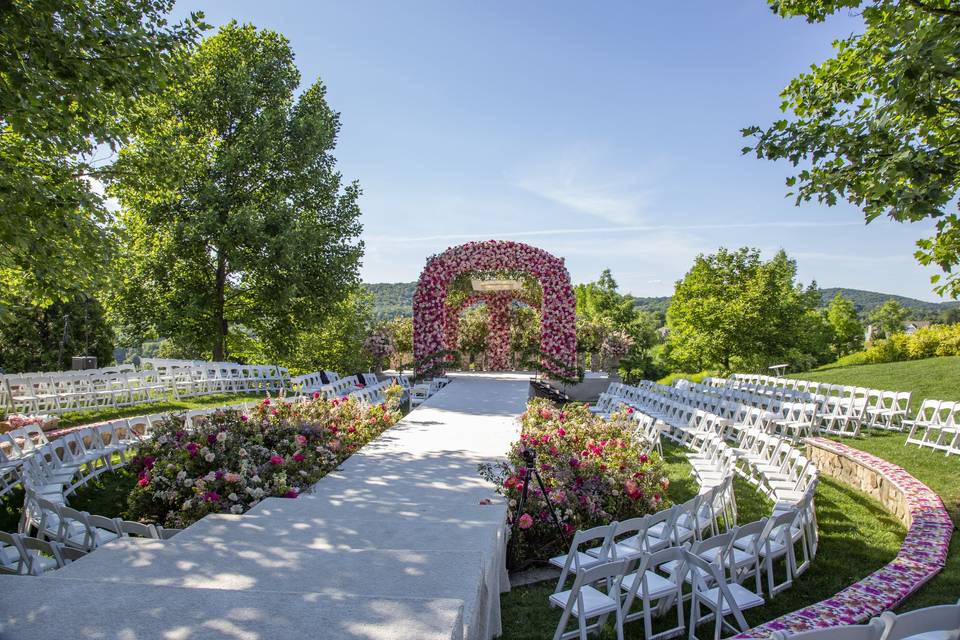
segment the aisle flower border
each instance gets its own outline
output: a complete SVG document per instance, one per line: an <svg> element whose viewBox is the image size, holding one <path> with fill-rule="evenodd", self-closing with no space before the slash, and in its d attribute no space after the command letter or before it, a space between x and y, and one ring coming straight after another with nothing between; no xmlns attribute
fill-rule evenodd
<svg viewBox="0 0 960 640"><path fill-rule="evenodd" d="M449 347L455 335L446 303L448 286L459 275L472 272L522 271L537 279L542 289L540 352L550 357L542 360L544 371L566 377L576 368L576 331L575 296L564 261L541 249L522 243L507 241L489 240L469 243L449 248L441 254L431 257L420 276L413 302L414 326L414 358L419 360ZM509 340L492 339L491 344L499 346L491 354L491 364L506 365ZM498 312L508 307L509 303L498 300L491 305L492 331L499 329L502 334L503 314Z"/></svg>

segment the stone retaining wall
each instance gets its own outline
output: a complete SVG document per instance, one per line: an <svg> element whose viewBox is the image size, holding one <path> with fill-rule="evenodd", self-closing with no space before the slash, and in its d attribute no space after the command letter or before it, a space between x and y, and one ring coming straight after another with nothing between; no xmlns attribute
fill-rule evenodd
<svg viewBox="0 0 960 640"><path fill-rule="evenodd" d="M887 510L901 520L908 529L913 525L913 519L903 490L877 468L853 457L843 450L837 448L833 442L830 447L810 438L807 442L807 456L822 473L835 479L878 500Z"/></svg>

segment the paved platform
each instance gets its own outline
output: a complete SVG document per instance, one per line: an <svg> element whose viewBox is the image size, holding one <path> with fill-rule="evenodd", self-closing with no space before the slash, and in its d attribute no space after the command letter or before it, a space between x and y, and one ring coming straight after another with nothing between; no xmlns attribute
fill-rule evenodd
<svg viewBox="0 0 960 640"><path fill-rule="evenodd" d="M246 514L208 516L169 541L127 539L112 543L63 569L40 578L11 577L0 580L0 638L7 640L57 638L314 638L384 640L399 638L487 639L500 634L499 593L509 587L504 565L506 505L477 474L477 464L501 458L519 431L515 418L524 410L528 388L526 375L455 375L451 384L319 482L311 493L294 500L269 498Z"/></svg>

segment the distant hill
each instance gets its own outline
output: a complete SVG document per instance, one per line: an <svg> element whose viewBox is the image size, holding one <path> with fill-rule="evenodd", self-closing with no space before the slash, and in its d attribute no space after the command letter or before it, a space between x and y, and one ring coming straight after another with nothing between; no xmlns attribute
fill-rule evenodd
<svg viewBox="0 0 960 640"><path fill-rule="evenodd" d="M403 317L412 316L412 303L417 284L415 281L405 283L375 283L362 285L374 296L374 315L377 320L387 320L397 317Z"/></svg>
<svg viewBox="0 0 960 640"><path fill-rule="evenodd" d="M889 299L894 299L903 307L913 310L916 317L910 318L915 320L930 319L941 314L944 310L960 305L958 301L938 302L929 302L907 297L863 290L842 288L825 288L821 290L822 305L826 306L839 293L851 301L861 315L865 315Z"/></svg>
<svg viewBox="0 0 960 640"><path fill-rule="evenodd" d="M913 320L933 319L950 307L960 306L960 302L955 301L943 302L929 302L897 295L854 289L833 287L822 289L822 305L826 306L839 292L853 303L861 316L865 316L873 309L889 299L894 299L903 306L913 311ZM405 283L383 283L363 284L374 295L374 315L379 320L412 315L412 302L416 287L416 281ZM638 297L634 299L636 308L655 313L664 314L670 302L671 297Z"/></svg>

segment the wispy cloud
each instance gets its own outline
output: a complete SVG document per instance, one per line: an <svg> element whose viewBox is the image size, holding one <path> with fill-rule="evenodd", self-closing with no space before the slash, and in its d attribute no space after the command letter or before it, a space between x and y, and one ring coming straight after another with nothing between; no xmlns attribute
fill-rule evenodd
<svg viewBox="0 0 960 640"><path fill-rule="evenodd" d="M735 223L717 223L674 225L625 225L598 227L566 228L493 232L485 233L482 237L475 233L457 233L413 236L375 235L367 236L367 241L392 244L463 240L475 240L487 238L506 239L557 236L566 236L623 233L645 233L667 231L700 231L742 229L781 229L863 227L863 222L834 222L782 220Z"/></svg>
<svg viewBox="0 0 960 640"><path fill-rule="evenodd" d="M599 150L594 146L576 145L525 164L515 170L508 178L514 186L566 208L617 224L630 224L640 221L644 212L650 208L653 192L643 184L642 173L610 169Z"/></svg>

